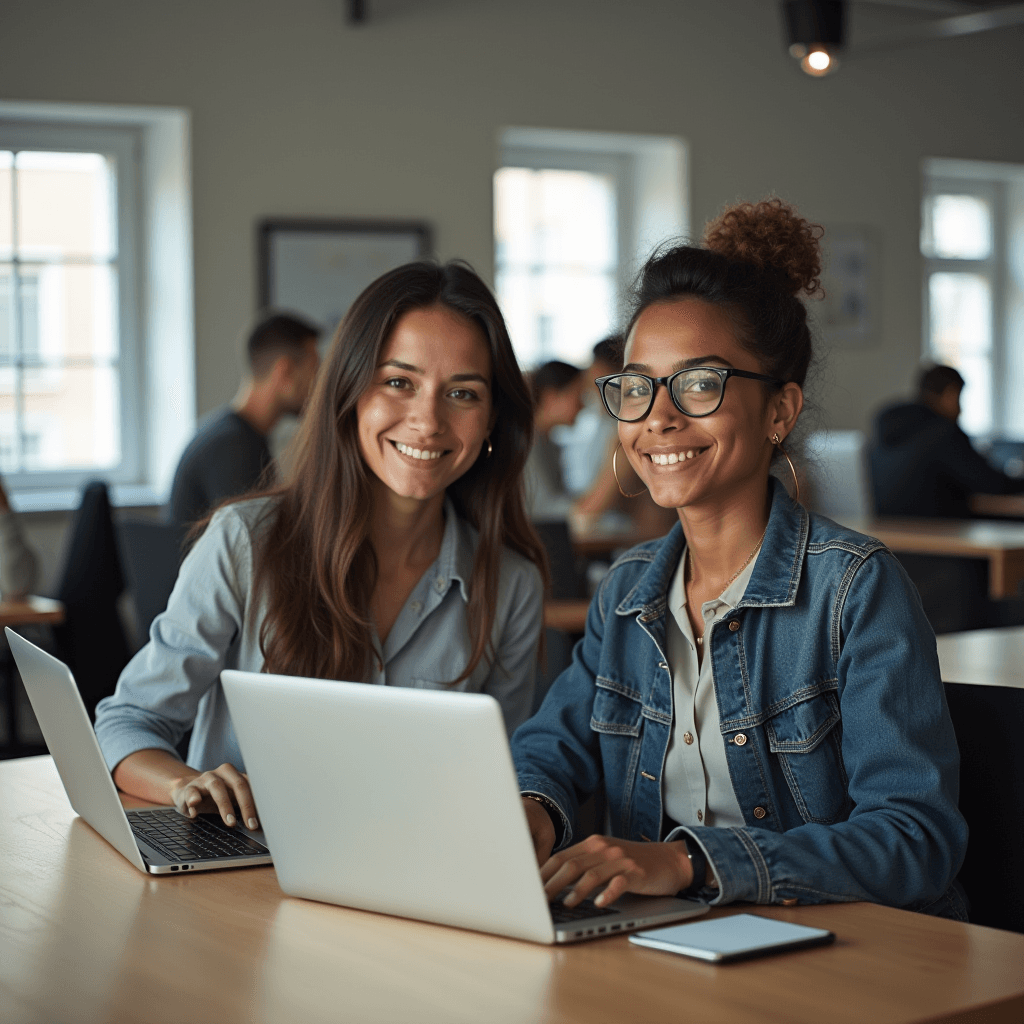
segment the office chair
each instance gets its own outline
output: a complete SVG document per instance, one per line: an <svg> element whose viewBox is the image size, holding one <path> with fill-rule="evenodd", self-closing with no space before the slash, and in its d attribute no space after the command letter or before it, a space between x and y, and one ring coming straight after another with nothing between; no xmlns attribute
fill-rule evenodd
<svg viewBox="0 0 1024 1024"><path fill-rule="evenodd" d="M155 617L164 610L177 577L183 555L184 530L176 524L141 519L124 521L117 530L121 554L129 591L135 610L139 647L148 640L151 625Z"/></svg>
<svg viewBox="0 0 1024 1024"><path fill-rule="evenodd" d="M1024 784L1024 744L1020 740L1024 727L1024 689L1002 686L950 683L944 685L961 757L959 807L967 821L970 832L966 856L958 878L970 900L970 922L1024 933Z"/></svg>

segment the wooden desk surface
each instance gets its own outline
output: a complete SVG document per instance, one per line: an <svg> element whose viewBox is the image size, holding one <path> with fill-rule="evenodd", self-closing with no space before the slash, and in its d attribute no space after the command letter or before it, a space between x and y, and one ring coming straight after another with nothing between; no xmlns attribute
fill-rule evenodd
<svg viewBox="0 0 1024 1024"><path fill-rule="evenodd" d="M1010 686L1024 689L1024 627L1008 627L971 631L944 635L937 638L938 653L943 682L949 682Z"/></svg>
<svg viewBox="0 0 1024 1024"><path fill-rule="evenodd" d="M630 1020L693 1024L812 1024L901 1024L912 1021L1005 1022L1024 1020L1024 936L864 904L752 909L768 916L831 928L839 938L831 947L719 967L632 946L621 936L558 949L284 897L271 867L159 878L141 875L71 811L49 757L0 763L0 1018L9 1024L41 1024L52 1021L178 1023L184 1019L246 1024L330 1021L501 1024L619 1024Z"/></svg>
<svg viewBox="0 0 1024 1024"><path fill-rule="evenodd" d="M972 512L977 514L1018 518L1024 518L1024 494L1008 495L999 495L977 494L970 497L969 504Z"/></svg>
<svg viewBox="0 0 1024 1024"><path fill-rule="evenodd" d="M989 588L992 599L1015 597L1024 578L1024 524L982 520L957 520L878 518L862 520L842 518L842 523L850 528L877 538L895 552L986 558L989 562Z"/></svg>
<svg viewBox="0 0 1024 1024"><path fill-rule="evenodd" d="M560 630L571 633L581 633L585 631L586 618L590 602L584 598L579 600L546 600L544 606L544 625L548 628Z"/></svg>
<svg viewBox="0 0 1024 1024"><path fill-rule="evenodd" d="M13 627L32 624L58 624L64 621L64 607L59 601L34 595L29 595L23 599L0 601L0 628L8 626Z"/></svg>

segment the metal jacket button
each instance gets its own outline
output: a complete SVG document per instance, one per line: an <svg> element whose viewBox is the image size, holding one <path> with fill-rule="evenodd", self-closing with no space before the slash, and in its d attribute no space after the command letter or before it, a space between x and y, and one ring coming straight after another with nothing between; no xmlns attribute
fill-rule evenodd
<svg viewBox="0 0 1024 1024"><path fill-rule="evenodd" d="M693 734L688 731L683 734L684 741L687 745L691 745L694 740Z"/></svg>
<svg viewBox="0 0 1024 1024"><path fill-rule="evenodd" d="M756 806L753 811L753 814L756 819L762 819L766 816L767 812L762 806Z"/></svg>
<svg viewBox="0 0 1024 1024"><path fill-rule="evenodd" d="M733 632L740 630L740 622L734 619L729 622L729 630Z"/></svg>
<svg viewBox="0 0 1024 1024"><path fill-rule="evenodd" d="M739 733L735 736L734 741L735 745L739 746L743 746L747 743L747 739L746 735L742 733Z"/></svg>
<svg viewBox="0 0 1024 1024"><path fill-rule="evenodd" d="M789 899L784 899L779 901L780 904L784 906L792 906L798 904L798 898L791 898Z"/></svg>

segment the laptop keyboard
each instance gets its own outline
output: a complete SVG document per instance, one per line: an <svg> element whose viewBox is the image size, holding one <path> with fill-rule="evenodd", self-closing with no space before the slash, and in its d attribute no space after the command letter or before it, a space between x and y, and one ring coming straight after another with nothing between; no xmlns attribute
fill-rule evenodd
<svg viewBox="0 0 1024 1024"><path fill-rule="evenodd" d="M570 908L559 902L549 903L549 908L554 924L563 924L581 920L592 919L616 914L617 911L605 908L598 908L591 899L586 899L579 904Z"/></svg>
<svg viewBox="0 0 1024 1024"><path fill-rule="evenodd" d="M238 856L263 855L270 853L265 847L240 832L229 831L226 826L211 823L207 818L220 819L215 815L200 815L193 819L187 818L172 809L166 811L141 813L129 811L127 815L134 833L145 842L170 859L181 861L196 861Z"/></svg>

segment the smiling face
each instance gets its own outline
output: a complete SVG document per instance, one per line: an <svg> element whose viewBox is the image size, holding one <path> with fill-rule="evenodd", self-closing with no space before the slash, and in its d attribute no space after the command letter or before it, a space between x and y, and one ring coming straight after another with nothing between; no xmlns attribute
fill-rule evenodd
<svg viewBox="0 0 1024 1024"><path fill-rule="evenodd" d="M777 391L750 379L732 377L727 381L722 405L713 414L699 418L686 416L675 407L665 386L658 386L652 409L644 419L634 423L619 423L619 436L624 452L659 506L678 508L699 505L727 505L739 499L763 500L773 448L769 439L775 431L785 440L799 414L803 394L795 383ZM658 378L691 366L731 367L758 373L766 372L755 357L739 344L727 315L715 307L695 298L652 304L639 317L627 343L624 368Z"/></svg>
<svg viewBox="0 0 1024 1024"><path fill-rule="evenodd" d="M442 305L408 311L398 321L383 347L371 383L356 403L360 452L382 489L400 498L423 502L438 497L476 462L493 423L490 350L485 335L477 325Z"/></svg>

